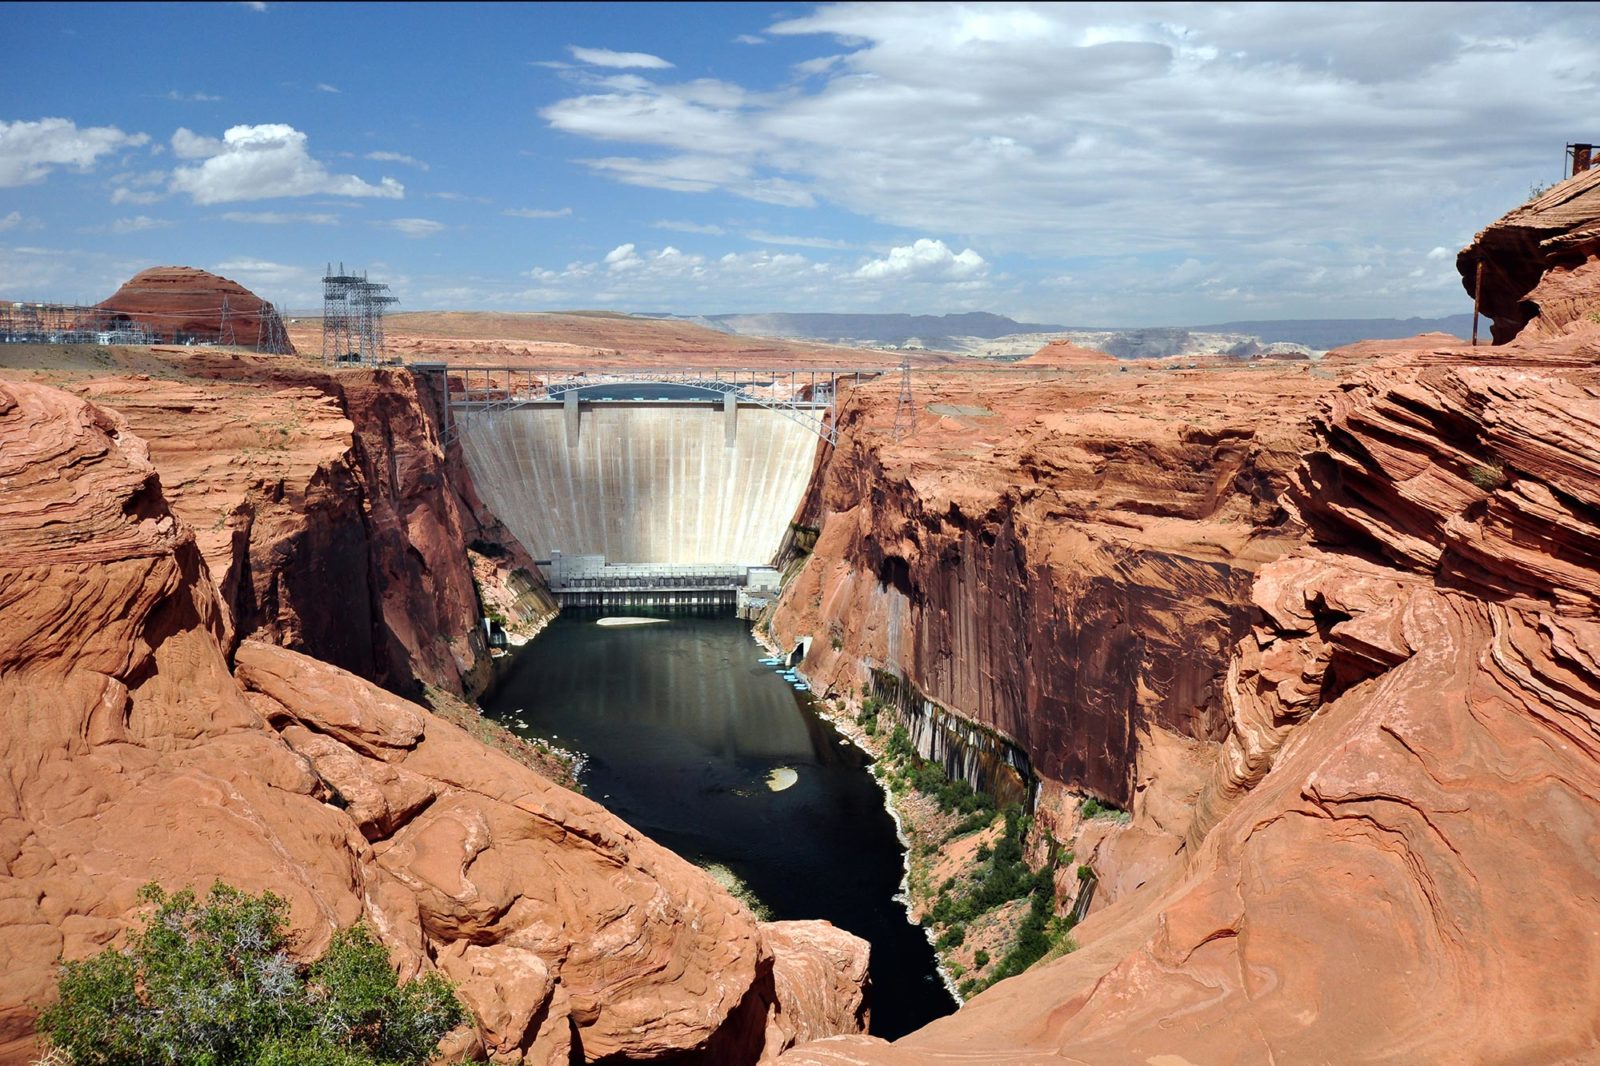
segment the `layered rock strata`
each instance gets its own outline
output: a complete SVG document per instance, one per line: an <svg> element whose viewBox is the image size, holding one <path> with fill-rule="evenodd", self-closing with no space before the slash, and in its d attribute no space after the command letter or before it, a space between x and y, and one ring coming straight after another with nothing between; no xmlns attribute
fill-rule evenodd
<svg viewBox="0 0 1600 1066"><path fill-rule="evenodd" d="M996 986L959 1011L892 1046L858 1040L817 1042L785 1058L785 1063L1315 1063L1588 1062L1600 1053L1600 1025L1590 1008L1600 974L1589 940L1600 869L1588 840L1600 811L1600 388L1600 328L1494 349L1430 347L1391 356L1319 401L1311 424L1315 440L1290 482L1285 500L1307 527L1307 545L1259 569L1251 590L1252 624L1229 656L1222 694L1227 733L1197 794L1181 854L1078 928L1079 951Z"/></svg>
<svg viewBox="0 0 1600 1066"><path fill-rule="evenodd" d="M1600 308L1600 285L1595 285L1596 259L1600 257L1600 169L1594 169L1563 181L1529 200L1477 234L1473 242L1457 255L1457 267L1469 296L1476 295L1481 312L1492 320L1492 338L1497 345L1523 334L1524 340L1560 335L1568 326Z"/></svg>
<svg viewBox="0 0 1600 1066"><path fill-rule="evenodd" d="M452 1041L456 1053L480 1046L499 1062L568 1063L570 1055L621 1062L694 1055L706 1062L751 1062L800 1038L859 1029L866 945L835 930L794 923L765 927L700 871L641 836L596 805L478 743L459 729L343 670L274 645L245 641L230 674L221 607L193 534L169 509L145 445L119 416L52 388L0 383L0 754L0 1063L25 1063L33 1057L32 1016L53 986L57 959L82 957L116 941L130 924L139 886L153 878L172 888L223 879L247 891L270 889L288 899L298 952L315 956L335 929L364 918L387 946L404 976L435 966L455 979L478 1024Z"/></svg>
<svg viewBox="0 0 1600 1066"><path fill-rule="evenodd" d="M1265 371L1238 369L1199 373L1088 371L1010 385L973 377L919 376L919 424L901 444L889 440L896 393L884 385L860 389L841 412L841 443L828 461L804 524L822 527L813 553L784 593L771 632L786 647L813 635L804 668L816 682L837 692L866 688L875 669L903 677L923 696L1026 752L1037 775L1127 806L1133 800L1140 738L1157 729L1219 743L1227 730L1219 692L1227 650L1250 627L1248 588L1258 567L1295 545L1298 530L1277 499L1309 436L1294 410L1305 410L1329 382L1302 368Z"/></svg>
<svg viewBox="0 0 1600 1066"><path fill-rule="evenodd" d="M146 444L176 514L191 526L222 601L226 641L250 637L284 645L406 693L422 682L459 694L476 694L488 677L488 661L464 538L462 507L448 479L435 427L409 373L399 370L327 370L270 358L156 350L151 373L99 377L65 384L99 405L115 408Z"/></svg>

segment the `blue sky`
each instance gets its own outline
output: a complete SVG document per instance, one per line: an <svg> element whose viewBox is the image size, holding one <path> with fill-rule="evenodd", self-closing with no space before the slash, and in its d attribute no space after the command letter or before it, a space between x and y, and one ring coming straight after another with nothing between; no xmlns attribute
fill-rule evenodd
<svg viewBox="0 0 1600 1066"><path fill-rule="evenodd" d="M1190 324L1236 318L1406 316L1467 310L1452 258L1475 230L1559 175L1566 141L1599 139L1600 9L1593 5L746 4L366 5L361 4L0 4L11 47L0 71L0 298L98 301L135 270L162 262L212 268L291 308L315 304L322 264L337 259L391 283L404 309L609 309L678 312L991 310L1028 320L1087 325Z"/></svg>

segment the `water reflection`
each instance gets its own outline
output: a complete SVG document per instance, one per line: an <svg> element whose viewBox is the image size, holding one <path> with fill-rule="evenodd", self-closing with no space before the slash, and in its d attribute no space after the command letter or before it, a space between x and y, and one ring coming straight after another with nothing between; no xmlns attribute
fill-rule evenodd
<svg viewBox="0 0 1600 1066"><path fill-rule="evenodd" d="M742 623L730 617L670 616L665 624L634 627L599 627L596 615L567 612L516 657L483 705L495 714L529 723L518 731L582 750L590 759L583 781L589 794L636 827L695 862L721 862L739 875L779 918L826 918L873 943L873 1032L891 1039L953 1009L953 1004L935 976L931 949L894 900L902 872L900 848L863 754L816 716L786 682L756 661L762 653Z"/></svg>

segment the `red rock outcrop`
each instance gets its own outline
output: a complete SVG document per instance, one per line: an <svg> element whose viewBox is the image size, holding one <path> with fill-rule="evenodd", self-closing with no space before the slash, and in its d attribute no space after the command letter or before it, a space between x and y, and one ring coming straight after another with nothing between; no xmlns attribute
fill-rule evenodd
<svg viewBox="0 0 1600 1066"><path fill-rule="evenodd" d="M1102 367L1116 363L1115 357L1105 352L1081 346L1065 340L1056 340L1050 342L1029 357L1020 361L1019 366L1043 366L1052 367L1097 366Z"/></svg>
<svg viewBox="0 0 1600 1066"><path fill-rule="evenodd" d="M822 528L814 552L783 595L771 632L785 646L812 634L805 670L820 686L861 689L874 668L901 674L930 699L1025 750L1037 775L1127 805L1133 797L1139 737L1154 728L1219 742L1226 730L1219 689L1228 648L1249 629L1249 585L1258 566L1295 546L1297 530L1276 500L1310 436L1290 412L1307 409L1328 382L1300 368L1265 371L1238 368L1192 373L1129 372L1003 384L974 377L920 377L917 431L897 445L888 439L897 392L883 384L858 390L841 414L842 434L804 523Z"/></svg>
<svg viewBox="0 0 1600 1066"><path fill-rule="evenodd" d="M195 339L204 342L257 348L277 339L286 347L282 354L294 354L294 347L288 342L285 324L275 307L235 281L188 266L160 266L141 271L122 285L116 293L96 306L106 313L105 324L134 323L164 340Z"/></svg>
<svg viewBox="0 0 1600 1066"><path fill-rule="evenodd" d="M1477 288L1481 312L1492 320L1492 339L1500 345L1519 335L1530 322L1537 323L1529 338L1554 336L1600 307L1600 289L1591 281L1600 252L1600 171L1599 167L1563 181L1510 212L1476 235L1474 242L1458 254L1457 267L1469 297ZM1586 277L1568 277L1581 270ZM1477 277L1482 263L1481 288Z"/></svg>
<svg viewBox="0 0 1600 1066"><path fill-rule="evenodd" d="M56 959L90 955L125 931L143 882L203 886L217 877L251 892L269 888L288 899L299 952L317 954L335 928L366 918L405 974L435 965L456 980L479 1025L456 1050L480 1041L496 1060L566 1064L570 1052L622 1062L698 1053L703 1061L749 1062L801 1036L859 1029L859 1002L842 990L865 970L865 944L836 932L765 928L706 876L579 795L560 788L440 719L338 668L273 645L245 642L230 676L219 603L192 534L169 510L144 445L118 416L55 389L0 382L0 709L0 1046L0 1063L31 1060L33 1011L53 986ZM831 991L810 986L807 974L832 974Z"/></svg>
<svg viewBox="0 0 1600 1066"><path fill-rule="evenodd" d="M815 1042L784 1058L793 1064L1234 1063L1578 1063L1600 1059L1600 958L1592 949L1592 906L1600 881L1592 838L1600 809L1600 380L1593 368L1600 344L1567 335L1559 342L1398 354L1326 395L1312 418L1314 440L1285 497L1307 528L1308 545L1260 569L1253 584L1254 624L1233 650L1222 691L1227 728L1177 860L1078 927L1080 950L994 987L960 1010L891 1046L858 1038Z"/></svg>
<svg viewBox="0 0 1600 1066"><path fill-rule="evenodd" d="M465 552L462 509L447 479L439 441L410 374L399 370L330 370L282 359L157 349L142 366L156 373L99 377L68 383L75 392L116 410L146 442L175 512L194 528L204 558L223 597L229 634L282 644L360 674L396 691L410 691L419 681L457 693L475 694L487 680L488 656L478 625L478 605Z"/></svg>

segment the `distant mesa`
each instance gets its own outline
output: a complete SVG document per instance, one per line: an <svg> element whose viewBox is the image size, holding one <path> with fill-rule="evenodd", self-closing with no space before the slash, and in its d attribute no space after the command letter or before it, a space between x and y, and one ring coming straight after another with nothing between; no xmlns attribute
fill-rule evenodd
<svg viewBox="0 0 1600 1066"><path fill-rule="evenodd" d="M123 284L111 297L96 306L110 313L109 327L137 326L163 340L229 344L286 354L296 354L285 333L283 321L276 308L237 282L200 269L183 266L158 266L140 272Z"/></svg>
<svg viewBox="0 0 1600 1066"><path fill-rule="evenodd" d="M1117 362L1116 358L1107 352L1075 344L1064 339L1048 343L1031 356L1021 361L1018 365L1047 367L1106 365Z"/></svg>

